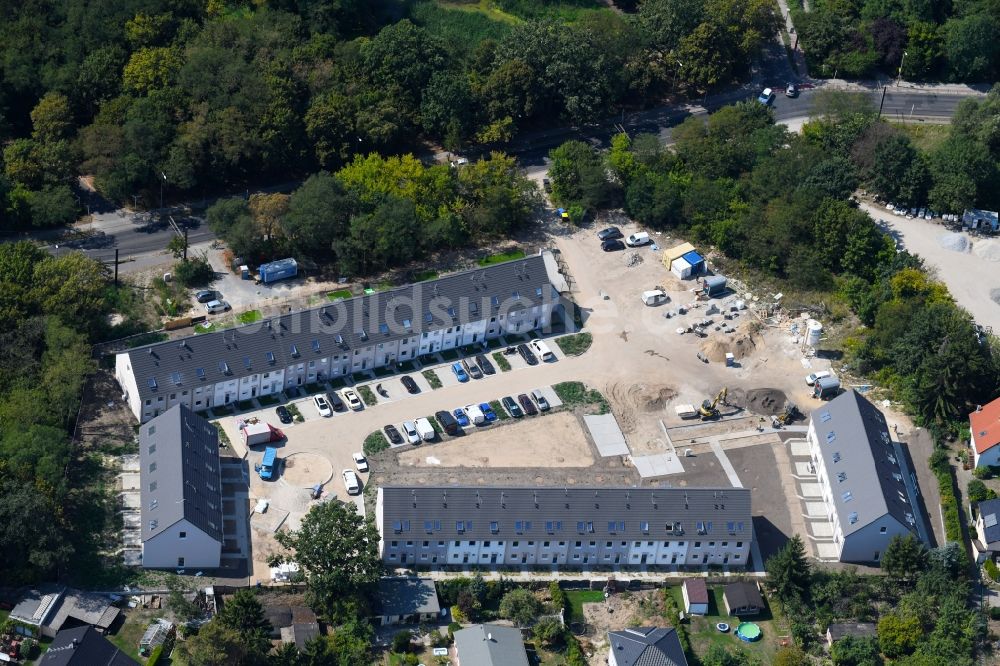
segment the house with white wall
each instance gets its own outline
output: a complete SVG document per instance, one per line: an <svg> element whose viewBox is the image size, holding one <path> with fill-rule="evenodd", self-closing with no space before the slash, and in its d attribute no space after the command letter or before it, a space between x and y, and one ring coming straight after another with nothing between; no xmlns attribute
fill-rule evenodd
<svg viewBox="0 0 1000 666"><path fill-rule="evenodd" d="M813 465L820 485L827 516L833 527L833 538L840 562L877 563L893 537L912 534L927 543L926 523L920 511L916 478L899 443L893 441L884 415L859 393L851 389L812 412L807 435Z"/></svg>
<svg viewBox="0 0 1000 666"><path fill-rule="evenodd" d="M140 426L139 434L141 467L142 565L146 568L177 569L210 569L219 567L223 543L222 496L218 432L215 426L183 405L176 405L165 413Z"/></svg>
<svg viewBox="0 0 1000 666"><path fill-rule="evenodd" d="M974 466L1000 466L1000 397L984 406L980 406L969 415L970 427L970 446L973 452Z"/></svg>
<svg viewBox="0 0 1000 666"><path fill-rule="evenodd" d="M209 408L277 393L283 390L405 362L421 355L484 342L505 335L547 330L563 308L549 272L555 264L541 254L483 268L446 275L438 279L327 304L227 330L142 346L116 354L115 374L125 402L141 424L180 404L200 413Z"/></svg>

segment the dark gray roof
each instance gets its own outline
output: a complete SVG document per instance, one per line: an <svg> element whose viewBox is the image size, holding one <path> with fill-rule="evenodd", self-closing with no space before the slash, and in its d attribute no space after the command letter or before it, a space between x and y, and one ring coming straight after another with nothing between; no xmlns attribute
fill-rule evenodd
<svg viewBox="0 0 1000 666"><path fill-rule="evenodd" d="M993 499L989 500L978 502L978 509L983 519L984 530L984 537L987 543L994 543L1000 540L1000 505L1000 499Z"/></svg>
<svg viewBox="0 0 1000 666"><path fill-rule="evenodd" d="M648 627L634 627L619 631L609 631L610 649L613 653L618 666L687 666L688 663L678 637L674 628Z"/></svg>
<svg viewBox="0 0 1000 666"><path fill-rule="evenodd" d="M836 641L846 636L860 637L873 636L877 635L876 625L872 623L835 623L828 626L828 632L832 641Z"/></svg>
<svg viewBox="0 0 1000 666"><path fill-rule="evenodd" d="M706 581L702 578L689 578L684 581L683 585L686 591L688 599L690 603L698 603L709 604L709 595Z"/></svg>
<svg viewBox="0 0 1000 666"><path fill-rule="evenodd" d="M295 363L419 335L423 333L481 320L486 317L552 302L554 295L542 257L537 255L488 267L453 274L434 280L327 304L233 329L138 347L127 352L141 398L145 399L206 383L213 383L289 366Z"/></svg>
<svg viewBox="0 0 1000 666"><path fill-rule="evenodd" d="M163 414L140 426L142 540L146 541L180 520L185 519L218 541L222 541L222 512L218 433L215 426L186 407L179 404Z"/></svg>
<svg viewBox="0 0 1000 666"><path fill-rule="evenodd" d="M10 612L10 617L19 621L38 626L51 616L60 603L66 588L55 584L46 584L27 591Z"/></svg>
<svg viewBox="0 0 1000 666"><path fill-rule="evenodd" d="M139 666L137 662L123 652L92 627L86 626L59 631L56 635L50 647L38 663L45 666Z"/></svg>
<svg viewBox="0 0 1000 666"><path fill-rule="evenodd" d="M434 581L428 578L420 578L407 577L403 578L382 578L378 585L378 600L381 616L399 616L415 614L436 613L441 612Z"/></svg>
<svg viewBox="0 0 1000 666"><path fill-rule="evenodd" d="M749 582L736 582L725 586L724 591L724 597L730 608L745 608L752 607L764 609L764 602L757 585Z"/></svg>
<svg viewBox="0 0 1000 666"><path fill-rule="evenodd" d="M521 632L514 627L495 625L476 625L454 632L455 644L460 664L472 666L528 666L528 661Z"/></svg>
<svg viewBox="0 0 1000 666"><path fill-rule="evenodd" d="M856 391L849 390L812 412L811 417L828 474L833 498L845 537L861 529L888 513L916 534L914 510L905 499L907 493L903 480L903 470L893 448L887 423L882 413Z"/></svg>
<svg viewBox="0 0 1000 666"><path fill-rule="evenodd" d="M495 487L441 486L433 487L384 486L378 490L382 495L384 538L391 539L393 534L406 533L419 534L431 533L444 538L479 539L529 537L597 538L646 536L643 523L648 523L648 537L658 539L670 539L681 534L667 532L666 525L680 523L685 537L696 538L700 522L704 538L751 538L751 490L743 488L693 488Z"/></svg>

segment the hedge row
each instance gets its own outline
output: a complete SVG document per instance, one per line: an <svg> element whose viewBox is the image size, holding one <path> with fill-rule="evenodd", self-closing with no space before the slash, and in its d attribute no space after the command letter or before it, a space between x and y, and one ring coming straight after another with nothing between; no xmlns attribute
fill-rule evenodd
<svg viewBox="0 0 1000 666"><path fill-rule="evenodd" d="M984 568L986 572L990 579L994 582L1000 582L1000 570L997 566L992 559L987 559L984 564Z"/></svg>
<svg viewBox="0 0 1000 666"><path fill-rule="evenodd" d="M963 539L959 503L955 494L951 467L947 454L942 450L937 450L930 456L928 463L938 482L944 518L945 533L947 541L952 542L963 543Z"/></svg>

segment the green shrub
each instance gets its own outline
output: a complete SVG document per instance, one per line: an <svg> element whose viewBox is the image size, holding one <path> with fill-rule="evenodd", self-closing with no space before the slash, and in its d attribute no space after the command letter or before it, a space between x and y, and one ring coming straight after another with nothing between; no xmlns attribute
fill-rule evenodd
<svg viewBox="0 0 1000 666"><path fill-rule="evenodd" d="M390 445L383 433L377 430L368 435L364 441L362 449L366 456L371 456L381 451L388 449Z"/></svg>
<svg viewBox="0 0 1000 666"><path fill-rule="evenodd" d="M146 662L146 666L155 666L159 662L162 657L163 653L163 645L157 645L151 652L149 657Z"/></svg>
<svg viewBox="0 0 1000 666"><path fill-rule="evenodd" d="M196 257L176 263L172 270L174 278L182 285L189 288L207 286L215 277L214 271L205 257Z"/></svg>
<svg viewBox="0 0 1000 666"><path fill-rule="evenodd" d="M410 631L404 630L396 633L393 638L392 643L392 651L398 653L405 653L409 652L413 635Z"/></svg>
<svg viewBox="0 0 1000 666"><path fill-rule="evenodd" d="M378 402L377 398L372 390L368 385L357 387L357 392L366 406L370 407L376 405Z"/></svg>
<svg viewBox="0 0 1000 666"><path fill-rule="evenodd" d="M454 633L457 631L462 629L462 625L458 622L452 621L448 626L447 630L449 639L454 640Z"/></svg>
<svg viewBox="0 0 1000 666"><path fill-rule="evenodd" d="M977 502L985 501L988 497L988 489L982 481L978 479L971 479L967 485L967 495L970 502Z"/></svg>
<svg viewBox="0 0 1000 666"><path fill-rule="evenodd" d="M994 476L992 467L986 466L980 466L976 467L973 472L974 477L977 479L989 479Z"/></svg>
<svg viewBox="0 0 1000 666"><path fill-rule="evenodd" d="M494 360L502 372L505 372L511 370L511 366L509 362L501 352L494 352L492 356Z"/></svg>
<svg viewBox="0 0 1000 666"><path fill-rule="evenodd" d="M1000 620L1000 607L991 607L989 613L990 619L995 620Z"/></svg>
<svg viewBox="0 0 1000 666"><path fill-rule="evenodd" d="M1000 582L1000 570L992 559L987 559L984 564L984 568L990 579L996 582Z"/></svg>
<svg viewBox="0 0 1000 666"><path fill-rule="evenodd" d="M593 342L593 336L589 333L580 333L576 334L563 336L554 340L566 356L574 356L582 354L588 350Z"/></svg>
<svg viewBox="0 0 1000 666"><path fill-rule="evenodd" d="M609 404L603 394L594 389L588 389L583 382L575 381L570 381L557 384L552 387L565 406L571 408L578 406L595 406L598 410L597 414L607 414L610 410Z"/></svg>

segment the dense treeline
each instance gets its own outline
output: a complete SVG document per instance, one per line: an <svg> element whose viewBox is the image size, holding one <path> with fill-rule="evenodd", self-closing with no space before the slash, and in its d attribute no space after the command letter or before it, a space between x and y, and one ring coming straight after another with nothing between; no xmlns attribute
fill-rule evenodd
<svg viewBox="0 0 1000 666"><path fill-rule="evenodd" d="M0 580L14 584L56 574L70 557L73 527L68 514L75 493L65 474L71 455L69 437L76 417L86 375L93 370L89 340L104 329L107 311L105 267L77 253L55 258L27 243L0 244L0 318L6 323L0 330L0 544Z"/></svg>
<svg viewBox="0 0 1000 666"><path fill-rule="evenodd" d="M877 624L877 636L844 638L833 645L830 655L835 666L876 666L886 663L914 666L938 665L971 666L975 663L976 649L987 634L987 624L984 616L967 605L972 586L967 575L967 558L959 542L928 550L913 536L894 538L883 555L881 565L884 576L862 576L852 569L836 572L813 569L807 560L801 539L797 535L782 550L767 561L768 584L787 617L791 618L791 633L796 643L805 651L820 656L826 649L817 639L832 622L871 622ZM804 660L793 663L810 663Z"/></svg>
<svg viewBox="0 0 1000 666"><path fill-rule="evenodd" d="M579 211L620 204L639 222L657 229L677 228L692 240L715 247L752 270L783 279L800 289L835 295L834 302L846 303L866 327L859 338L848 339L849 360L862 374L873 375L892 388L923 424L952 424L973 405L988 401L1000 393L1000 358L994 352L992 339L981 336L967 312L955 305L946 288L928 275L918 258L896 250L893 241L848 199L862 178L874 178L861 167L874 147L865 137L881 126L871 111L834 98L832 107L841 111L807 124L800 136L774 124L770 111L756 102L735 104L704 119L692 117L674 131L674 149L663 148L655 135L615 136L609 153L601 155L585 144L571 141L552 152L553 193L557 201ZM995 92L986 103L963 106L962 117L979 118L997 103ZM977 122L958 123L949 142L962 142ZM939 175L948 182L961 178L960 170ZM935 179L934 160L929 160L931 181Z"/></svg>
<svg viewBox="0 0 1000 666"><path fill-rule="evenodd" d="M560 7L595 3L506 2L513 25L419 0L398 3L392 0L270 0L255 2L235 0L29 0L0 8L0 143L4 143L0 197L5 226L46 226L71 220L79 208L70 186L78 173L95 175L98 189L116 202L140 197L148 207L158 204L161 186L171 196L215 191L227 185L340 168L356 154L402 152L427 139L456 152L468 144L503 144L524 127L596 120L620 105L640 105L682 87L707 88L743 75L761 41L774 35L775 16L769 0L645 0L634 14L621 14L606 8L562 14Z"/></svg>
<svg viewBox="0 0 1000 666"><path fill-rule="evenodd" d="M828 77L838 76L848 78L873 76L880 73L894 78L901 72L906 80L946 80L968 82L994 82L1000 75L1000 7L995 0L960 0L936 2L928 0L810 0L808 13L793 5L793 17L812 75Z"/></svg>
<svg viewBox="0 0 1000 666"><path fill-rule="evenodd" d="M236 255L252 263L289 255L336 268L345 275L362 275L406 264L437 249L448 249L505 237L528 222L538 196L535 186L518 172L514 159L495 152L491 157L455 169L447 165L425 166L411 155L384 158L374 154L356 157L352 163L331 174L322 172L311 177L292 194L254 195L248 201L238 198L222 200L207 210L208 225L227 241Z"/></svg>

